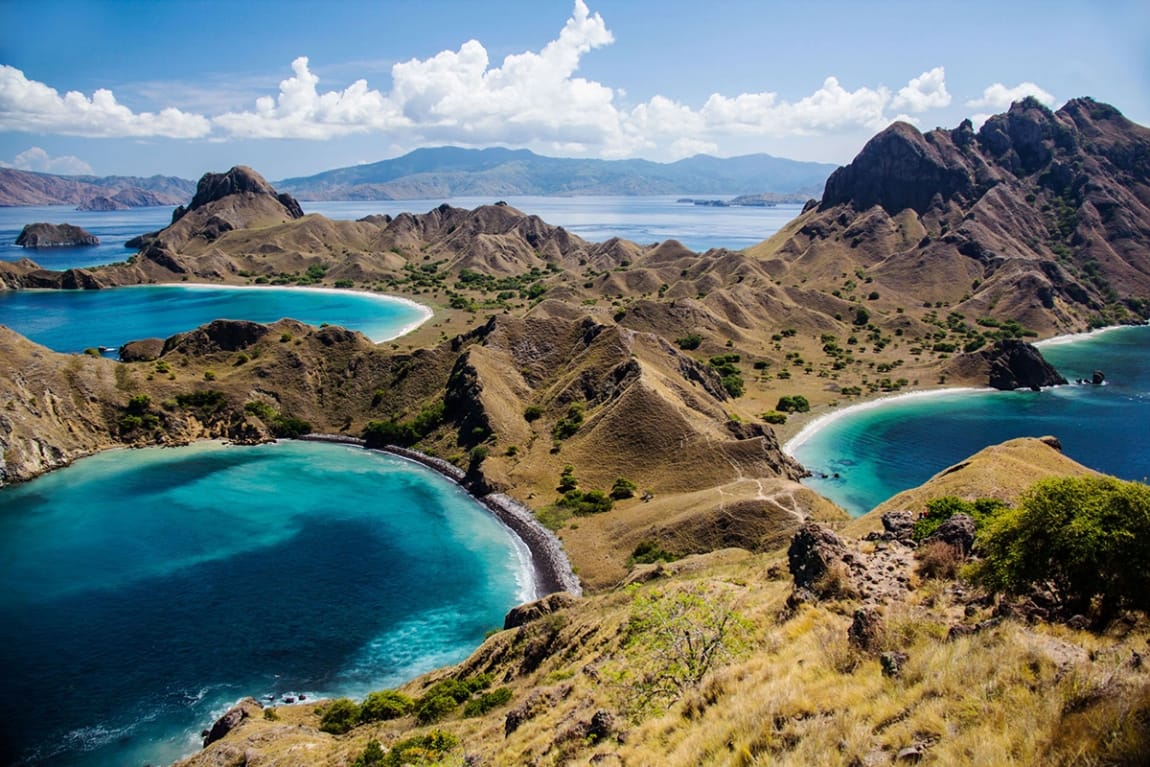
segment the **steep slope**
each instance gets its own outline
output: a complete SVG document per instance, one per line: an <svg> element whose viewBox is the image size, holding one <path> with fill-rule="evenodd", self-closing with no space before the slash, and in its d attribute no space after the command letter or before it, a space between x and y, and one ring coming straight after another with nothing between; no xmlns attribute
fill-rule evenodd
<svg viewBox="0 0 1150 767"><path fill-rule="evenodd" d="M860 277L879 312L933 305L971 317L1010 318L1043 335L1150 315L1150 263L1145 246L1150 234L1150 130L1126 120L1115 108L1086 99L1073 99L1055 113L1029 98L990 118L976 134L968 120L952 131L937 129L924 135L908 124L895 124L871 140L855 160L829 177L821 202L752 253L760 258L777 260L776 273L785 284L801 278L823 291L846 293Z"/></svg>

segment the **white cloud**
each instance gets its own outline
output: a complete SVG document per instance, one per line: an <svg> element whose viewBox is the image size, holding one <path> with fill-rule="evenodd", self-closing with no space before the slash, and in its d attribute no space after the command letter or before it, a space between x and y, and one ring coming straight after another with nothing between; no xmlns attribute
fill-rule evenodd
<svg viewBox="0 0 1150 767"><path fill-rule="evenodd" d="M1032 96L1041 103L1049 107L1053 106L1055 100L1053 95L1031 82L1024 82L1012 87L1008 87L1001 83L995 83L985 88L981 98L967 101L966 106L978 108L1004 109L1009 107L1013 102L1021 100L1028 96Z"/></svg>
<svg viewBox="0 0 1150 767"><path fill-rule="evenodd" d="M374 87L361 78L344 87L323 89L307 55L291 61L291 75L243 109L234 106L235 89L223 89L216 115L210 119L174 109L138 114L117 103L109 90L97 90L90 99L76 92L63 96L7 66L0 73L0 130L31 130L93 136L157 135L207 138L211 141L277 139L327 140L354 135L381 136L394 148L443 143L470 146L505 145L570 156L677 158L701 152L716 154L761 151L767 138L776 143L816 136L823 142L869 135L896 120L950 104L943 66L923 72L895 91L883 85L861 85L849 90L836 76L827 76L811 94L789 100L770 90L737 94L714 93L701 105L687 104L657 93L621 107L625 91L578 75L583 56L615 41L602 16L589 10L585 0L573 0L573 11L554 40L539 48L492 60L486 47L473 39L457 48L391 65L391 83ZM199 110L209 84L199 83L195 102Z"/></svg>
<svg viewBox="0 0 1150 767"><path fill-rule="evenodd" d="M93 170L89 164L77 157L71 155L54 157L40 147L35 146L16 155L11 162L0 161L0 166L29 171L49 173L63 175L79 175L92 174Z"/></svg>
<svg viewBox="0 0 1150 767"><path fill-rule="evenodd" d="M910 80L906 87L901 88L890 104L891 109L905 109L911 112L921 112L934 108L947 107L951 101L951 97L946 88L944 68L940 66L930 70L917 77Z"/></svg>
<svg viewBox="0 0 1150 767"><path fill-rule="evenodd" d="M0 65L0 131L39 132L88 137L146 137L197 138L207 135L211 128L206 118L171 108L164 109L157 113L145 112L135 113L128 107L118 103L113 93L106 89L97 89L90 98L77 91L69 91L62 96L54 89L40 82L28 79L22 71L8 65Z"/></svg>
<svg viewBox="0 0 1150 767"><path fill-rule="evenodd" d="M359 79L342 91L331 91L321 94L316 90L319 78L309 71L309 58L301 56L292 61L294 76L280 82L278 97L263 96L257 100L255 112L229 112L214 118L213 122L236 138L284 138L325 139L373 130L385 130L404 122L397 111L378 90L369 89L365 80Z"/></svg>

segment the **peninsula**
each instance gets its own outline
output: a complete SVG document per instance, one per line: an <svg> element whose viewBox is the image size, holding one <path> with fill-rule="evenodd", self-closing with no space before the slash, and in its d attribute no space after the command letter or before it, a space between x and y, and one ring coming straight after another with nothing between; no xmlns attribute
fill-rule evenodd
<svg viewBox="0 0 1150 767"><path fill-rule="evenodd" d="M842 541L813 522L851 529L843 512L799 483L804 471L780 450L778 434L794 433L803 412L882 393L956 383L1042 386L1050 379L1021 341L1150 318L1150 133L1107 105L1077 98L1056 112L1026 100L974 130L970 123L925 134L899 123L878 134L779 234L749 250L693 253L677 243L588 242L505 204L339 222L310 214L247 167L205 176L167 228L138 239L139 252L126 264L56 273L27 262L0 265L4 287L106 287L153 282L322 285L403 295L433 307L433 319L387 348L342 328L218 321L179 336L128 344L117 361L52 353L0 327L3 481L22 481L114 444L174 444L213 436L254 442L303 428L417 450L457 466L472 493L517 498L558 534L590 598L553 597L514 619L463 665L409 684L407 694L424 697L436 682L505 679L515 707L447 721L443 726L484 764L563 763L570 758L618 764L724 762L751 764L761 757L809 763L811 753L845 749L860 764L929 753L989 763L1011 751L985 720L1026 711L1039 740L1020 761L1070 754L1077 743L1105 756L1104 737L1075 715L1088 711L1109 722L1146 716L1149 686L1136 668L1123 666L1145 626L1096 650L1089 632L1069 636L1002 620L998 601L921 579L896 518L882 519L888 538ZM429 719L366 720L348 736L333 737L310 706L263 715L252 701L232 712L233 731L187 764L237 764L250 747L281 754L306 747L311 763L350 763L376 741L430 736ZM745 619L754 654L663 699L644 682L639 623L667 617L657 605L730 608L692 621ZM1055 441L1028 440L1002 448L1023 468L1001 478L1010 502L1043 475L1089 473L1058 453ZM805 554L785 563L784 549L802 533L836 551L833 581L803 584ZM1043 702L1070 693L1068 675L1101 676L1100 656L1117 686L1051 711ZM999 692L978 699L982 716L965 718L964 678L977 673ZM869 643L855 608L881 610L890 641ZM631 710L608 693L629 683L655 708ZM995 470L997 452L963 463L962 478ZM951 624L992 621L937 650ZM880 650L907 654L902 670L880 674ZM1081 727L1074 742L1058 740L1059 723ZM836 712L855 708L863 724L848 726ZM613 588L631 583L644 597Z"/></svg>

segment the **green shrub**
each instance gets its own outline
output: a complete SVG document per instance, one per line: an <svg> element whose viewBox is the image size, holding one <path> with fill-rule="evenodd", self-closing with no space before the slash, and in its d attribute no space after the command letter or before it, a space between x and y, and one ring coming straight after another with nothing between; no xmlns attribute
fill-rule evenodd
<svg viewBox="0 0 1150 767"><path fill-rule="evenodd" d="M634 496L637 485L633 482L625 478L620 477L615 482L610 492L610 497L615 500L621 500L631 498Z"/></svg>
<svg viewBox="0 0 1150 767"><path fill-rule="evenodd" d="M678 558L676 555L663 549L658 542L649 540L644 540L637 545L629 559L629 564L651 564L660 561L671 562Z"/></svg>
<svg viewBox="0 0 1150 767"><path fill-rule="evenodd" d="M145 394L137 394L129 399L127 407L128 412L135 415L142 415L148 412L151 402L149 395Z"/></svg>
<svg viewBox="0 0 1150 767"><path fill-rule="evenodd" d="M420 724L430 724L441 720L453 712L460 705L452 696L444 694L431 697L425 697L420 699L415 708L415 713L417 720Z"/></svg>
<svg viewBox="0 0 1150 767"><path fill-rule="evenodd" d="M975 579L994 592L1021 593L1038 585L1050 589L1068 611L1094 615L1097 625L1104 625L1123 607L1150 611L1150 487L1141 483L1123 481L1104 476L1053 477L1038 482L1027 491L1014 509L1005 510L989 520L979 541L984 557L973 573Z"/></svg>
<svg viewBox="0 0 1150 767"><path fill-rule="evenodd" d="M787 415L776 410L763 412L762 417L763 421L769 424L776 425L782 425L786 423L787 419Z"/></svg>
<svg viewBox="0 0 1150 767"><path fill-rule="evenodd" d="M574 402L569 407L566 417L557 422L552 430L553 439L560 440L565 439L575 434L584 422L584 404L581 402Z"/></svg>
<svg viewBox="0 0 1150 767"><path fill-rule="evenodd" d="M342 698L329 702L322 710L320 725L320 730L333 734L342 734L348 732L357 722L359 718L359 706L353 701L347 698Z"/></svg>
<svg viewBox="0 0 1150 767"><path fill-rule="evenodd" d="M780 412L796 412L798 413L809 412L810 408L809 401L802 395L789 395L780 397L776 405L776 410Z"/></svg>
<svg viewBox="0 0 1150 767"><path fill-rule="evenodd" d="M400 718L411 713L414 707L414 701L409 697L395 690L384 690L370 693L365 699L360 708L359 717L359 722L362 723Z"/></svg>
<svg viewBox="0 0 1150 767"><path fill-rule="evenodd" d="M675 343L684 351L694 350L699 348L703 340L702 336L697 334L689 334L676 340Z"/></svg>
<svg viewBox="0 0 1150 767"><path fill-rule="evenodd" d="M914 541L923 541L937 530L949 518L958 513L966 514L974 518L976 531L982 529L985 521L1007 507L1002 501L991 498L980 498L972 502L953 496L944 496L927 502L927 511L916 520L912 534Z"/></svg>
<svg viewBox="0 0 1150 767"><path fill-rule="evenodd" d="M438 730L434 730L429 733L412 737L396 742L379 764L383 767L404 767L408 765L423 767L441 763L445 755L459 746L460 742L457 736L450 733Z"/></svg>
<svg viewBox="0 0 1150 767"><path fill-rule="evenodd" d="M221 391L208 389L176 395L176 401L179 406L186 409L195 409L207 414L215 413L223 408L227 403L226 395Z"/></svg>
<svg viewBox="0 0 1150 767"><path fill-rule="evenodd" d="M494 709L509 702L512 697L512 691L506 687L500 687L493 691L482 695L468 702L464 707L463 716L468 717L474 717L481 716Z"/></svg>
<svg viewBox="0 0 1150 767"><path fill-rule="evenodd" d="M583 516L610 511L613 507L613 501L608 495L599 490L583 491L575 489L568 491L557 501L555 505L572 513L577 516Z"/></svg>
<svg viewBox="0 0 1150 767"><path fill-rule="evenodd" d="M567 463L563 468L557 490L564 493L575 489L578 485L578 480L574 475L574 467Z"/></svg>
<svg viewBox="0 0 1150 767"><path fill-rule="evenodd" d="M362 754L353 761L352 767L381 767L385 764L386 756L379 741L372 739L367 744Z"/></svg>
<svg viewBox="0 0 1150 767"><path fill-rule="evenodd" d="M543 413L542 407L535 405L529 405L524 411L524 418L528 423L533 422L542 417Z"/></svg>

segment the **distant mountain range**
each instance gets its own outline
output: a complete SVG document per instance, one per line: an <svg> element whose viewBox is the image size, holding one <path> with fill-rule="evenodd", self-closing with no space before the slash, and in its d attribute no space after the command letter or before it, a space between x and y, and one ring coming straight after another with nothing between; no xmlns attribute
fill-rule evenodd
<svg viewBox="0 0 1150 767"><path fill-rule="evenodd" d="M186 202L196 189L196 182L180 178L159 175L148 177L108 176L65 176L25 171L9 168L0 168L0 206L74 205L81 209L94 210L112 210L161 205L174 205Z"/></svg>
<svg viewBox="0 0 1150 767"><path fill-rule="evenodd" d="M437 199L456 196L553 195L759 194L774 193L806 198L819 196L826 179L837 167L831 164L795 161L762 154L723 158L699 155L668 164L642 160L607 160L542 157L528 150L441 147L416 150L399 158L328 171L308 177L290 178L275 183L277 188L303 200Z"/></svg>
<svg viewBox="0 0 1150 767"><path fill-rule="evenodd" d="M694 194L717 195L769 195L774 201L801 201L821 195L824 182L837 166L831 164L796 161L760 154L721 158L699 155L672 163L658 163L645 160L601 160L542 157L528 150L441 148L418 149L399 158L327 171L313 176L292 178L275 183L278 188L302 200L442 199L461 196L542 195L631 195ZM59 176L0 167L0 206L75 205L80 209L111 210L142 206L184 204L196 191L196 181L166 176L138 177Z"/></svg>

